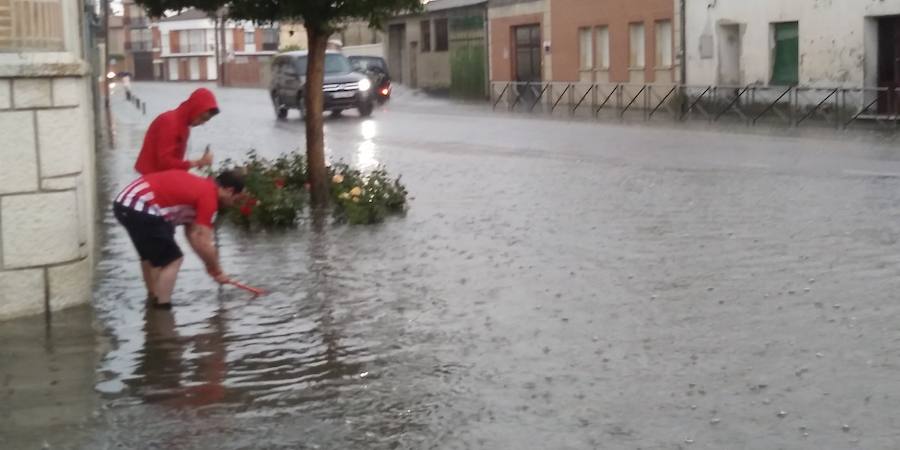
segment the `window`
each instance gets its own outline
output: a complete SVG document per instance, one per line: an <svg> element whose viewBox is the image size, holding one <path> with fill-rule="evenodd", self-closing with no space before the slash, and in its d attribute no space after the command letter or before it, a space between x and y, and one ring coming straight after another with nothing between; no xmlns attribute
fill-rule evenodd
<svg viewBox="0 0 900 450"><path fill-rule="evenodd" d="M0 49L18 51L28 50L49 51L55 51L64 49L63 30L63 16L61 0L44 0L40 1L28 0L8 1L0 1Z"/></svg>
<svg viewBox="0 0 900 450"><path fill-rule="evenodd" d="M437 19L434 21L435 31L435 51L440 52L447 51L449 47L448 28L448 19L444 18L445 19Z"/></svg>
<svg viewBox="0 0 900 450"><path fill-rule="evenodd" d="M593 37L591 28L580 28L578 32L579 34L579 38L580 70L585 71L593 69Z"/></svg>
<svg viewBox="0 0 900 450"><path fill-rule="evenodd" d="M421 36L420 43L421 52L431 52L431 26L430 21L426 20L420 22Z"/></svg>
<svg viewBox="0 0 900 450"><path fill-rule="evenodd" d="M799 74L799 37L798 22L773 23L772 29L774 40L774 49L772 75L771 85L794 85L798 84Z"/></svg>
<svg viewBox="0 0 900 450"><path fill-rule="evenodd" d="M133 51L148 51L152 49L152 35L150 29L132 29L130 32L130 49Z"/></svg>
<svg viewBox="0 0 900 450"><path fill-rule="evenodd" d="M644 27L643 23L634 23L629 25L630 37L630 54L629 67L633 69L640 69L645 67L645 46Z"/></svg>
<svg viewBox="0 0 900 450"><path fill-rule="evenodd" d="M178 32L178 53L189 53L189 30L182 30Z"/></svg>
<svg viewBox="0 0 900 450"><path fill-rule="evenodd" d="M206 30L190 30L188 34L189 38L189 47L187 52L192 53L201 53L207 51L206 40Z"/></svg>
<svg viewBox="0 0 900 450"><path fill-rule="evenodd" d="M609 30L607 26L601 26L596 28L595 33L596 38L595 55L595 67L600 70L608 70L610 66L609 35Z"/></svg>
<svg viewBox="0 0 900 450"><path fill-rule="evenodd" d="M170 45L170 37L171 35L169 33L165 33L161 35L162 54L168 54L171 52Z"/></svg>
<svg viewBox="0 0 900 450"><path fill-rule="evenodd" d="M263 30L263 46L262 50L267 51L273 51L277 50L278 46L279 36L277 29L268 28Z"/></svg>
<svg viewBox="0 0 900 450"><path fill-rule="evenodd" d="M657 22L655 31L656 45L656 52L655 67L660 68L670 68L673 64L672 41L672 22L667 20Z"/></svg>
<svg viewBox="0 0 900 450"><path fill-rule="evenodd" d="M174 58L170 59L169 58L168 76L169 74L168 80L175 81L179 80L179 68L178 61Z"/></svg>
<svg viewBox="0 0 900 450"><path fill-rule="evenodd" d="M349 60L344 55L336 54L327 54L324 63L324 70L325 74L337 74L351 72L352 70Z"/></svg>
<svg viewBox="0 0 900 450"><path fill-rule="evenodd" d="M255 32L251 31L246 31L245 29L244 36L244 52L256 52Z"/></svg>
<svg viewBox="0 0 900 450"><path fill-rule="evenodd" d="M324 68L324 74L338 74L351 72L353 70L347 57L343 55L334 53L329 53L325 55ZM299 56L294 61L294 69L298 74L305 75L307 71L307 56ZM285 64L290 64L286 62Z"/></svg>

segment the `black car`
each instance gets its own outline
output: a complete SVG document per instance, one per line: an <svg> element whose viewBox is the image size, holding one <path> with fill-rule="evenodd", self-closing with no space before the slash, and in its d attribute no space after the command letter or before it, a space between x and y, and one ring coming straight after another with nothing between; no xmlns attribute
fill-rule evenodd
<svg viewBox="0 0 900 450"><path fill-rule="evenodd" d="M376 98L382 103L386 101L390 98L392 90L391 81L386 61L382 57L368 56L349 56L348 58L354 70L368 75L372 81Z"/></svg>
<svg viewBox="0 0 900 450"><path fill-rule="evenodd" d="M367 117L372 114L374 107L374 99L371 94L372 82L366 75L354 72L348 59L340 53L330 51L326 53L325 60L323 89L324 93L324 109L337 114L346 109L357 109L362 117ZM306 85L307 51L293 51L277 55L272 64L272 74L270 93L276 115L280 119L285 119L290 108L299 109L302 118L304 114L304 94Z"/></svg>

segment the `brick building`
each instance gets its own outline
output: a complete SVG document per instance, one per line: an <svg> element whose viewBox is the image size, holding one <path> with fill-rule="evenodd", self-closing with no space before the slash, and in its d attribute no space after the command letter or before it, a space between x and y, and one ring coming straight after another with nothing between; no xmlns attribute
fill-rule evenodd
<svg viewBox="0 0 900 450"><path fill-rule="evenodd" d="M130 0L123 0L124 47L126 71L130 72L135 80L157 80L162 78L162 67L159 58L159 37L154 22L147 17L144 9Z"/></svg>
<svg viewBox="0 0 900 450"><path fill-rule="evenodd" d="M272 57L278 50L279 35L277 27L258 27L249 22L217 21L201 11L192 9L160 20L157 27L160 41L160 55L163 77L166 81L206 81L221 80L223 85L236 86L260 86L268 83L268 67ZM220 57L216 57L216 48L220 49Z"/></svg>
<svg viewBox="0 0 900 450"><path fill-rule="evenodd" d="M677 38L678 34L676 1L670 0L490 0L488 14L491 45L490 58L491 81L555 81L613 83L674 83L678 78Z"/></svg>

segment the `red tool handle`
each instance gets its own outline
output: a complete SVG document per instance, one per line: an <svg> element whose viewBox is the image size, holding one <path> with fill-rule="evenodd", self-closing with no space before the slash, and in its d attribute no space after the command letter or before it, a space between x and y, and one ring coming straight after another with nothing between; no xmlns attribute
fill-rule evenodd
<svg viewBox="0 0 900 450"><path fill-rule="evenodd" d="M261 289L254 288L233 280L231 280L227 283L236 287L247 291L254 294L256 296L265 295L265 291Z"/></svg>

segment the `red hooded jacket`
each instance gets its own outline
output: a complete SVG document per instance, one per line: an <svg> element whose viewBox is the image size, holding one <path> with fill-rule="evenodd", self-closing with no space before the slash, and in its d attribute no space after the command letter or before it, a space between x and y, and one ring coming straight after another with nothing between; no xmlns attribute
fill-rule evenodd
<svg viewBox="0 0 900 450"><path fill-rule="evenodd" d="M142 175L173 169L187 170L191 167L189 162L185 160L186 146L190 133L190 125L196 118L210 110L218 114L218 107L213 93L206 88L199 88L192 93L190 97L175 109L160 114L151 124L146 133L141 150L135 165L135 170Z"/></svg>

